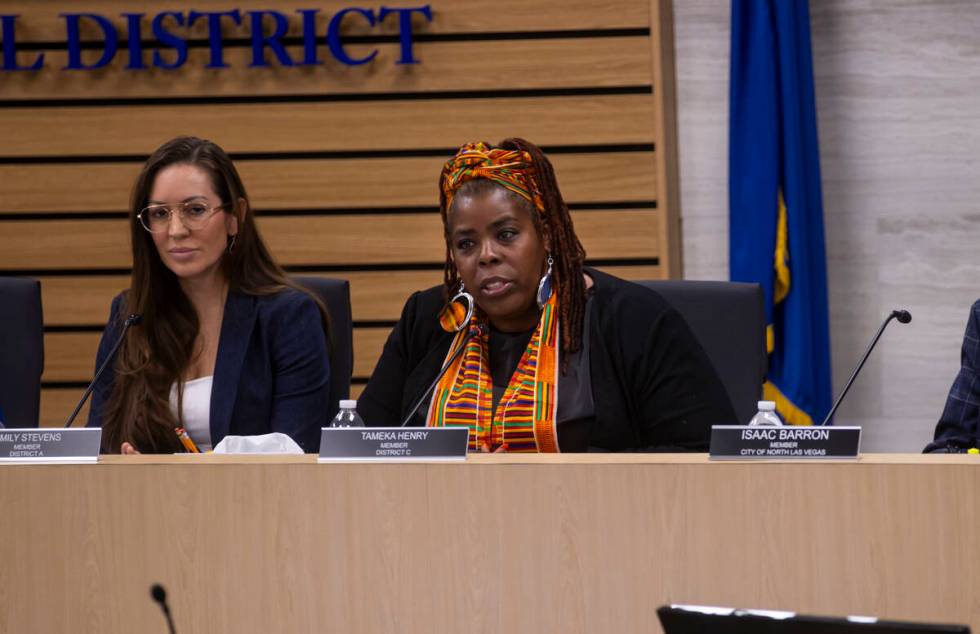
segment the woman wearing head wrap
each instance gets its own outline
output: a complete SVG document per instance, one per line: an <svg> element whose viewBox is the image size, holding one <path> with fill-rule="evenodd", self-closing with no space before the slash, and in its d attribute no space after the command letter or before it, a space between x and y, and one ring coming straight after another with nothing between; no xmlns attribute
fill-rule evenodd
<svg viewBox="0 0 980 634"><path fill-rule="evenodd" d="M441 210L447 247L444 285L411 295L359 402L359 410L368 425L398 426L446 363L450 365L432 393L407 423L414 426L468 425L471 451L706 450L711 424L735 424L735 416L726 392L707 357L681 317L655 292L583 266L585 255L560 192L550 162L536 146L522 139L508 139L495 148L483 143L465 144L444 167L440 178Z"/></svg>

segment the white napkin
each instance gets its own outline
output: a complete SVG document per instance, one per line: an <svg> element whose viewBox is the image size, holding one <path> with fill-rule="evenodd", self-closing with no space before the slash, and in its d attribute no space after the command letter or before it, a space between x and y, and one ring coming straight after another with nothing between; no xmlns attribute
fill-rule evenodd
<svg viewBox="0 0 980 634"><path fill-rule="evenodd" d="M301 447L288 435L277 432L267 434L250 436L236 436L230 435L223 438L213 449L213 453L220 454L303 454Z"/></svg>

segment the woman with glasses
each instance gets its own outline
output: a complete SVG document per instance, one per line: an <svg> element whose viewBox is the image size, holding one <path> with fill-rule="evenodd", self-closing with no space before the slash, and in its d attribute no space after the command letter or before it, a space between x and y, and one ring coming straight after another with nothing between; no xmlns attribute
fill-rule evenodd
<svg viewBox="0 0 980 634"><path fill-rule="evenodd" d="M133 188L130 221L133 262L131 286L113 300L109 320L98 350L96 368L103 363L123 331L123 324L129 315L142 315L142 322L127 331L110 370L105 372L94 390L88 425L103 428L103 451L167 453L209 449L227 435L253 435L283 431L308 452L317 451L320 428L326 424L329 370L327 350L328 314L320 301L291 282L269 253L258 232L252 207L238 173L225 151L213 143L193 137L178 137L158 148L146 162Z"/></svg>

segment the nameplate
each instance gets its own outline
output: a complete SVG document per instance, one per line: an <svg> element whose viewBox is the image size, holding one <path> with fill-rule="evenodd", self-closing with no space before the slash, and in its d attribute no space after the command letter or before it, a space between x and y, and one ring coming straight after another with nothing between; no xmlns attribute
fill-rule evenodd
<svg viewBox="0 0 980 634"><path fill-rule="evenodd" d="M467 451L469 427L441 427L431 428L409 427L351 427L347 428L322 428L319 462L356 461L465 460Z"/></svg>
<svg viewBox="0 0 980 634"><path fill-rule="evenodd" d="M801 459L857 458L859 449L861 427L825 426L792 426L770 427L734 426L712 426L709 452L711 459Z"/></svg>
<svg viewBox="0 0 980 634"><path fill-rule="evenodd" d="M98 428L68 428L64 429L22 428L18 429L0 429L0 463L47 463L96 462L99 456L102 430Z"/></svg>

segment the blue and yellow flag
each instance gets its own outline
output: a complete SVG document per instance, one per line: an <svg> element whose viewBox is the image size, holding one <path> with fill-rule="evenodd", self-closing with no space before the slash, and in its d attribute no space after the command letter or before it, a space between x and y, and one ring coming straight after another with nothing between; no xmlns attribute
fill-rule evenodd
<svg viewBox="0 0 980 634"><path fill-rule="evenodd" d="M831 407L830 352L825 247L808 6L807 0L732 0L729 148L730 270L731 280L761 283L765 293L769 371L764 390L765 399L775 401L779 413L788 424L820 424Z"/></svg>

